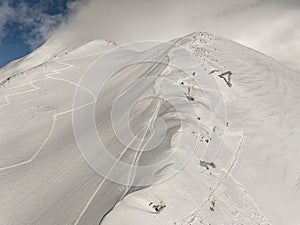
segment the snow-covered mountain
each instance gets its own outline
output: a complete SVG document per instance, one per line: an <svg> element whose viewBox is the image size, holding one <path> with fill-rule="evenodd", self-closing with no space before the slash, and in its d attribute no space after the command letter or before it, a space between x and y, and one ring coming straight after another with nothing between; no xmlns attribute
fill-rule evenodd
<svg viewBox="0 0 300 225"><path fill-rule="evenodd" d="M300 75L274 60L255 51L218 36L200 32L163 43L137 43L120 46L107 40L95 40L82 45L66 45L61 43L59 38L55 37L27 57L13 62L0 70L0 135L0 224L11 225L76 225L171 224L250 224L298 225L300 221L299 209L300 205ZM154 46L144 50L138 50L142 46Z"/></svg>

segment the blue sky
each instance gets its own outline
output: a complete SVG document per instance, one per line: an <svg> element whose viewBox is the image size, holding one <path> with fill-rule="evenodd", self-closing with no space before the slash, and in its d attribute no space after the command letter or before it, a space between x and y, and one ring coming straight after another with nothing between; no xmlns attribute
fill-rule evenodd
<svg viewBox="0 0 300 225"><path fill-rule="evenodd" d="M61 23L66 21L69 10L68 5L75 0L5 0L1 0L0 5L0 67L15 59L19 58L29 53L34 49L41 45L49 36L54 29Z"/></svg>

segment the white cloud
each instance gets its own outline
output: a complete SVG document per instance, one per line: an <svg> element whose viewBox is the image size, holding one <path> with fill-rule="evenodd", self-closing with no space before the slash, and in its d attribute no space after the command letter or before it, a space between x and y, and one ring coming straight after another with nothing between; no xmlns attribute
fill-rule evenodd
<svg viewBox="0 0 300 225"><path fill-rule="evenodd" d="M273 8L268 5L266 5L255 10L260 10L266 14L262 18L259 14L251 19L246 29L240 30L240 32L233 32L232 38L239 42L264 53L272 57L294 69L300 71L300 60L299 62L300 54L300 12L299 7L278 7L281 5L274 5ZM268 6L268 10L264 9Z"/></svg>
<svg viewBox="0 0 300 225"><path fill-rule="evenodd" d="M206 31L218 34L237 41L268 54L281 61L290 65L298 65L300 71L300 63L296 61L300 56L298 39L300 40L299 32L292 32L299 29L299 20L300 10L299 0L213 0L208 1L204 0L151 0L92 0L87 4L83 5L72 19L68 25L62 28L67 29L76 39L87 40L95 38L107 38L119 42L127 42L146 39L154 39L165 40L184 35L191 32L198 31ZM277 37L281 37L280 41ZM295 48L291 46L298 46Z"/></svg>

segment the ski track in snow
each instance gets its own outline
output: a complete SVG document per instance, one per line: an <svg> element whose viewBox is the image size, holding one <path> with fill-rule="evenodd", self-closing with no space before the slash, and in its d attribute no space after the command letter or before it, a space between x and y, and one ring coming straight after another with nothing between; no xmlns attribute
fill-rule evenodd
<svg viewBox="0 0 300 225"><path fill-rule="evenodd" d="M149 139L142 147L143 142L141 142L141 146L139 146L139 150L137 150L132 163L131 166L128 178L127 183L128 184L125 192L121 199L123 199L126 195L131 187L134 181L134 179L136 172L137 168L136 170L135 168L140 159L143 152L144 147L150 142L151 138L149 138ZM159 112L159 110L161 106L162 101L161 98L152 117L148 122L146 126L147 126L147 128L143 136L142 140L144 140L146 136L149 129L150 129L151 125L157 116Z"/></svg>
<svg viewBox="0 0 300 225"><path fill-rule="evenodd" d="M229 168L225 173L220 179L212 190L207 197L203 201L198 208L193 211L189 216L184 219L183 218L182 224L188 224L192 223L195 219L198 213L202 210L204 206L210 199L218 189L222 183L230 174L233 179L233 177L231 174L231 173L234 168L239 157L242 146L244 140L245 134L243 133L241 133L241 139L238 147L235 152L234 158ZM224 169L221 169L221 171L224 171ZM234 180L236 181L235 178Z"/></svg>
<svg viewBox="0 0 300 225"><path fill-rule="evenodd" d="M107 178L113 170L115 167L120 161L123 156L127 151L128 150L130 145L135 141L139 134L143 131L144 127L138 132L138 133L136 137L133 139L132 140L127 147L123 150L113 166L110 169L108 173L100 183L91 197L90 197L83 210L75 222L74 225L77 225L80 221L80 220L91 203L96 195L99 191L105 182L108 178ZM137 150L137 152L136 155L138 152Z"/></svg>
<svg viewBox="0 0 300 225"><path fill-rule="evenodd" d="M84 58L91 56L96 55L102 54L104 52L101 52L93 54L77 57L61 60L63 61L55 61L55 63L67 66L61 69L55 70L45 75L44 74L44 78L34 80L24 84L10 88L8 89L14 89L30 85L34 88L33 89L4 96L7 102L6 104L0 106L0 108L7 106L11 104L9 97L23 94L35 91L41 89L33 83L50 79L69 83L70 84L87 92L93 96L94 101L81 106L64 111L53 115L53 119L51 128L45 140L40 147L33 155L30 159L25 161L8 166L0 168L0 172L6 170L25 165L32 162L37 156L43 148L51 136L57 120L57 117L64 114L69 113L74 111L85 107L95 103L96 99L96 98L92 92L86 88L81 86L78 84L74 82L61 78L52 77L55 75L60 74L66 70L70 69L74 67L74 65L65 62L65 61Z"/></svg>
<svg viewBox="0 0 300 225"><path fill-rule="evenodd" d="M88 201L85 207L73 225L77 225L87 209L95 197L97 193L98 193L110 174L118 163L119 163L123 155L126 153L130 146L142 132L144 128L146 128L145 132L144 132L142 140L144 140L145 136L147 135L147 131L148 131L152 123L155 119L159 110L160 106L160 104L158 104L156 110L153 115L151 119L148 122L139 132L136 136L129 144L121 153L119 157L115 163L111 168L106 176L101 182L93 194ZM141 146L143 143L142 141L140 147L139 145L140 150L136 150L136 152L133 158L132 162L130 166L130 171L128 177L128 184L121 199L125 197L129 190L134 180L134 175L136 172L135 166L136 166L143 152L143 147ZM151 139L151 138L148 139L150 140L143 145L146 146L147 144Z"/></svg>

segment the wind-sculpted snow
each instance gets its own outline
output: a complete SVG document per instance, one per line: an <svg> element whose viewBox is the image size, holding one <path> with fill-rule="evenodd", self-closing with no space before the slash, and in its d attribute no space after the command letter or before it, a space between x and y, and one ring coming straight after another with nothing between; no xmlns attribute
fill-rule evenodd
<svg viewBox="0 0 300 225"><path fill-rule="evenodd" d="M206 72L205 79L215 79L218 83L226 108L226 117L209 125L209 137L203 137L204 143L209 145L205 154L200 150L195 150L195 156L180 173L162 184L154 185L145 190L139 191L126 196L105 219L103 224L272 224L297 224L300 220L297 210L300 205L299 182L299 140L295 137L299 136L299 119L300 105L299 98L300 94L297 88L299 84L299 75L291 71L282 65L265 56L225 39L203 33L190 35L195 38L185 46L199 59L199 63ZM147 206L147 202L164 205L165 209L157 215L151 204ZM219 127L221 123L225 124L224 136L212 135L218 133ZM223 140L219 149L214 145L219 142L219 137ZM203 167L201 161L216 167ZM185 62L183 57L173 57L181 62ZM204 89L207 96L212 94L209 89ZM201 107L200 119L203 111ZM203 81L204 75L199 80Z"/></svg>
<svg viewBox="0 0 300 225"><path fill-rule="evenodd" d="M211 224L296 224L300 219L296 212L300 205L299 183L300 169L297 163L300 159L299 150L300 144L297 138L300 134L298 114L300 110L299 76L273 60L223 38L205 33L195 33L169 42L159 43L147 50L137 51L142 45L147 46L155 42L134 43L121 46L105 41L94 41L71 51L60 50L59 54L37 66L20 71L11 69L14 76L4 78L0 90L0 131L1 135L0 146L0 223L5 225L34 224L52 225L73 224ZM37 59L44 49L50 49L52 41L27 58L26 65L35 64L45 58ZM11 64L4 74L10 73ZM25 67L17 61L18 68Z"/></svg>

